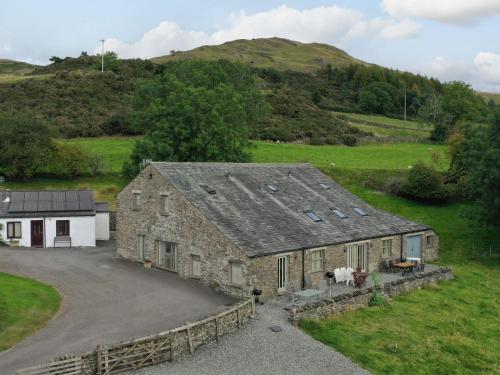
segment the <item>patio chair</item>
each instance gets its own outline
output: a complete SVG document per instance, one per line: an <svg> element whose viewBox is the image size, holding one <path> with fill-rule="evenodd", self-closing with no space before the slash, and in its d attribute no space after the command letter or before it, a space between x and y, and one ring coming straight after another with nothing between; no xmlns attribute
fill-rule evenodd
<svg viewBox="0 0 500 375"><path fill-rule="evenodd" d="M338 268L337 267L334 271L336 284L337 284L344 281L344 273L340 271L342 270Z"/></svg>
<svg viewBox="0 0 500 375"><path fill-rule="evenodd" d="M380 268L381 272L387 273L391 273L392 272L391 268L390 261L386 260L382 260L380 263Z"/></svg>
<svg viewBox="0 0 500 375"><path fill-rule="evenodd" d="M417 271L420 272L425 272L425 264L423 263L419 263L417 267Z"/></svg>

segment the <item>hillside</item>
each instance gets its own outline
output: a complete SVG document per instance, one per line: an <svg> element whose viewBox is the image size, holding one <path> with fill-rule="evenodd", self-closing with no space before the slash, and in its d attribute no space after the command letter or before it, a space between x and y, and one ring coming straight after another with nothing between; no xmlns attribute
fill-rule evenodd
<svg viewBox="0 0 500 375"><path fill-rule="evenodd" d="M487 100L493 100L496 104L500 104L500 93L479 92L478 92L476 93L481 96Z"/></svg>
<svg viewBox="0 0 500 375"><path fill-rule="evenodd" d="M38 66L32 64L6 59L0 59L0 75L6 74L12 75L16 74L17 75L21 75L29 73L33 71Z"/></svg>
<svg viewBox="0 0 500 375"><path fill-rule="evenodd" d="M188 51L176 51L170 55L153 58L153 62L159 64L174 60L197 59L212 60L225 59L246 64L260 68L273 68L279 70L291 70L305 72L311 72L330 64L335 67L353 64L368 64L352 57L342 50L330 45L317 43L302 43L280 38L262 38L264 39L241 40L231 41L220 45L204 46Z"/></svg>

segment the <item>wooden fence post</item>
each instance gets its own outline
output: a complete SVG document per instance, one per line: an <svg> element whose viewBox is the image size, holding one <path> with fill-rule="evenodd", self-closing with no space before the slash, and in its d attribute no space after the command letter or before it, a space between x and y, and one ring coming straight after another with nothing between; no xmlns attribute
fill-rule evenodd
<svg viewBox="0 0 500 375"><path fill-rule="evenodd" d="M193 355L194 351L192 339L191 332L189 326L188 327L186 331L188 331L187 332L189 348L191 355Z"/></svg>
<svg viewBox="0 0 500 375"><path fill-rule="evenodd" d="M239 305L236 310L237 320L237 326L239 330L240 328L240 320Z"/></svg>
<svg viewBox="0 0 500 375"><path fill-rule="evenodd" d="M215 318L215 329L216 337L216 341L219 342L219 334L220 336L219 329L218 319L216 316Z"/></svg>
<svg viewBox="0 0 500 375"><path fill-rule="evenodd" d="M100 353L100 346L99 343L96 347L97 366L97 374L100 375L102 374L102 365Z"/></svg>

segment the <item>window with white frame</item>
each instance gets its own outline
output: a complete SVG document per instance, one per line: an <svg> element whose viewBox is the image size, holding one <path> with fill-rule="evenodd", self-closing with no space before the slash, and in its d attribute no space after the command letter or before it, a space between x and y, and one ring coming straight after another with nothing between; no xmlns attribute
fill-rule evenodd
<svg viewBox="0 0 500 375"><path fill-rule="evenodd" d="M7 222L7 238L10 239L20 239L21 237L21 222Z"/></svg>
<svg viewBox="0 0 500 375"><path fill-rule="evenodd" d="M433 247L434 245L434 236L432 235L427 235L426 238L426 247L429 248Z"/></svg>
<svg viewBox="0 0 500 375"><path fill-rule="evenodd" d="M134 199L134 209L140 209L141 207L142 202L141 201L141 192L135 192L133 193Z"/></svg>
<svg viewBox="0 0 500 375"><path fill-rule="evenodd" d="M238 285L238 286L242 284L242 267L241 263L237 262L230 262L230 276L231 284L234 285Z"/></svg>
<svg viewBox="0 0 500 375"><path fill-rule="evenodd" d="M140 260L145 260L146 258L146 237L143 235L138 235L137 238L137 255Z"/></svg>
<svg viewBox="0 0 500 375"><path fill-rule="evenodd" d="M324 250L322 249L318 249L320 250L315 250L311 251L312 272L316 272L321 271L323 270L324 256Z"/></svg>
<svg viewBox="0 0 500 375"><path fill-rule="evenodd" d="M386 257L392 257L392 239L386 239L382 240L382 257L388 258Z"/></svg>
<svg viewBox="0 0 500 375"><path fill-rule="evenodd" d="M201 277L201 259L200 255L197 255L193 254L192 257L192 270L191 268L192 277Z"/></svg>
<svg viewBox="0 0 500 375"><path fill-rule="evenodd" d="M162 214L167 214L169 210L169 204L170 202L169 195L165 193L161 195L161 208Z"/></svg>

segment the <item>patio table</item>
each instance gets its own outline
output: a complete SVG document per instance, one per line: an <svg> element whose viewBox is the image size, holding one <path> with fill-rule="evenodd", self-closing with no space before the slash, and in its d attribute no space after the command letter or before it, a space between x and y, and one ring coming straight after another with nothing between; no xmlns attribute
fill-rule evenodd
<svg viewBox="0 0 500 375"><path fill-rule="evenodd" d="M294 293L294 295L307 298L317 296L321 294L322 293L320 290L316 289L305 289Z"/></svg>
<svg viewBox="0 0 500 375"><path fill-rule="evenodd" d="M406 260L408 262L413 262L420 263L421 259L422 258L416 257L407 257Z"/></svg>
<svg viewBox="0 0 500 375"><path fill-rule="evenodd" d="M411 272L414 267L415 267L415 263L406 261L407 262L403 262L394 264L394 267L401 268L403 271L403 275L406 273Z"/></svg>

